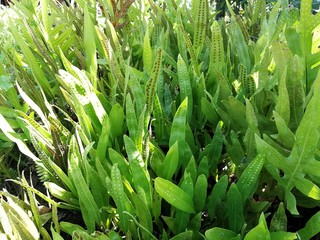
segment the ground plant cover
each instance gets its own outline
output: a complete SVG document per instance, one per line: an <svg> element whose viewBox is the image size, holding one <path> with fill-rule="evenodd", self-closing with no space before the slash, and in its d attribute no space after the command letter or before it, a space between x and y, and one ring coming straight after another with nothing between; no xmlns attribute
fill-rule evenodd
<svg viewBox="0 0 320 240"><path fill-rule="evenodd" d="M13 0L7 7L1 6L0 13L0 239L102 239L147 239L270 240L319 239L320 225L320 47L320 15L317 11L318 4L309 0L294 1L282 0L275 1L257 0L240 1L176 0L163 1L143 0L76 0L66 1L44 0Z"/></svg>

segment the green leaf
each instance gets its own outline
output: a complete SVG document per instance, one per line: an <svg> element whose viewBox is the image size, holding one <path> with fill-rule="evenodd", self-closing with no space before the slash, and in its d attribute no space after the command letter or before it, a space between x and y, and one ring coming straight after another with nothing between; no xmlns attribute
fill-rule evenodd
<svg viewBox="0 0 320 240"><path fill-rule="evenodd" d="M211 173L215 172L220 161L221 156L223 147L223 142L222 121L219 121L217 125L214 132L215 133L213 137L211 142L206 148L208 147L208 154L209 166L209 172Z"/></svg>
<svg viewBox="0 0 320 240"><path fill-rule="evenodd" d="M0 208L4 210L4 212L8 219L14 233L14 235L18 235L21 239L39 239L40 236L39 231L36 227L34 223L28 215L23 209L23 208L9 198L7 202L3 201L1 202L1 206Z"/></svg>
<svg viewBox="0 0 320 240"><path fill-rule="evenodd" d="M109 204L108 200L110 196L106 193L107 189L106 186L95 169L90 165L88 161L85 161L84 163L86 171L86 173L88 176L88 185L90 189L90 191L99 209Z"/></svg>
<svg viewBox="0 0 320 240"><path fill-rule="evenodd" d="M76 195L77 193L76 189L70 177L66 175L66 173L52 161L49 161L50 166L54 171L56 176L58 176L58 177L72 193Z"/></svg>
<svg viewBox="0 0 320 240"><path fill-rule="evenodd" d="M216 70L221 71L226 64L225 60L225 56L223 42L223 38L219 25L217 21L214 21L211 27L212 34L211 41L212 43L210 49L210 63L209 67L210 71L214 71L212 70L218 71Z"/></svg>
<svg viewBox="0 0 320 240"><path fill-rule="evenodd" d="M320 19L320 14L313 15L312 10L312 1L303 0L305 1L301 1L300 12L300 19L298 27L298 31L301 37L301 45L303 49L304 54L303 58L305 63L306 75L308 76L312 76L314 70L318 71L318 68L313 69L313 66L315 63L313 59L312 48L313 34L314 30L318 25L319 27ZM306 89L307 93L310 89L312 84L313 77L308 77L306 80Z"/></svg>
<svg viewBox="0 0 320 240"><path fill-rule="evenodd" d="M204 174L207 179L209 175L209 165L207 156L204 156L201 160L200 162L197 171L198 169L198 176L201 176L199 175Z"/></svg>
<svg viewBox="0 0 320 240"><path fill-rule="evenodd" d="M99 138L98 143L96 155L97 159L101 162L105 161L107 148L109 143L109 138L111 130L111 125L108 116L105 116L102 123L102 127L101 134Z"/></svg>
<svg viewBox="0 0 320 240"><path fill-rule="evenodd" d="M52 234L53 240L63 240L63 237L55 231L53 227L51 225L50 229Z"/></svg>
<svg viewBox="0 0 320 240"><path fill-rule="evenodd" d="M170 239L171 240L192 240L193 238L192 239L193 233L193 231L189 231L191 230L184 232L177 235Z"/></svg>
<svg viewBox="0 0 320 240"><path fill-rule="evenodd" d="M47 36L49 35L50 27L48 8L48 0L40 0L41 12L42 19L43 23L44 31L44 35ZM50 42L50 38L48 38L44 40L48 41L49 40Z"/></svg>
<svg viewBox="0 0 320 240"><path fill-rule="evenodd" d="M244 142L247 150L247 154L250 161L255 155L256 157L256 151L255 134L260 135L260 132L258 128L258 124L257 117L256 117L254 109L249 100L246 99L246 118L248 125L248 127L244 138Z"/></svg>
<svg viewBox="0 0 320 240"><path fill-rule="evenodd" d="M90 14L88 10L88 6L86 3L84 10L84 33L83 42L85 51L86 61L86 68L87 72L91 73L96 73L97 71L96 47L95 40L95 31L93 23Z"/></svg>
<svg viewBox="0 0 320 240"><path fill-rule="evenodd" d="M268 230L264 215L262 213L259 220L259 224L248 232L244 238L244 240L258 240L256 239L263 240L269 240L270 238L270 233Z"/></svg>
<svg viewBox="0 0 320 240"><path fill-rule="evenodd" d="M188 108L187 115L188 121L189 123L192 117L193 107L193 102L192 85L190 79L189 72L188 74L188 69L186 64L183 60L181 56L182 55L178 55L178 59L177 64L178 78L180 90L180 96L181 102L186 98L188 98Z"/></svg>
<svg viewBox="0 0 320 240"><path fill-rule="evenodd" d="M231 119L235 122L242 128L246 129L248 126L248 124L246 120L246 108L243 103L242 103L234 97L232 96L231 96L227 99L229 100L223 100L222 102L226 109Z"/></svg>
<svg viewBox="0 0 320 240"><path fill-rule="evenodd" d="M0 114L0 128L2 131L6 136L8 138L13 142L17 144L18 147L21 152L22 153L29 157L36 162L39 162L39 159L32 153L24 142L15 132L4 117L2 116L4 115Z"/></svg>
<svg viewBox="0 0 320 240"><path fill-rule="evenodd" d="M68 191L63 188L62 188L56 184L51 182L45 182L45 186L54 197L70 204L75 204L76 198L77 198L73 193Z"/></svg>
<svg viewBox="0 0 320 240"><path fill-rule="evenodd" d="M257 185L258 179L265 160L264 156L260 154L248 165L240 177L236 184L239 191L242 197L243 203L253 194L255 189Z"/></svg>
<svg viewBox="0 0 320 240"><path fill-rule="evenodd" d="M197 176L197 164L196 164L194 156L192 156L189 161L186 167L185 168L185 173L191 174L190 175L190 176L192 180L193 183L195 183Z"/></svg>
<svg viewBox="0 0 320 240"><path fill-rule="evenodd" d="M210 229L205 232L206 239L210 240L211 239L228 240L236 236L237 234L234 232L230 230L222 228L216 227Z"/></svg>
<svg viewBox="0 0 320 240"><path fill-rule="evenodd" d="M190 213L177 209L175 210L174 221L174 228L172 229L173 233L177 235L177 234L182 232L186 230L188 225L190 221ZM194 193L194 190L193 181L191 177L190 173L185 172L183 178L182 182L180 185L180 189L192 197Z"/></svg>
<svg viewBox="0 0 320 240"><path fill-rule="evenodd" d="M150 234L153 232L153 228L151 215L149 210L147 206L143 200L136 194L133 192L131 195L136 211L137 216L138 214L139 221L139 225L140 223L143 228L142 229L142 234L144 238L145 239L146 239L150 238Z"/></svg>
<svg viewBox="0 0 320 240"><path fill-rule="evenodd" d="M295 138L294 134L287 125L287 124L283 118L276 112L274 110L273 114L278 132L278 139L280 142L282 144L287 147L292 148L295 142Z"/></svg>
<svg viewBox="0 0 320 240"><path fill-rule="evenodd" d="M176 173L178 167L179 161L179 155L178 142L175 142L174 145L171 146L161 166L162 171L161 172L162 177L168 180L171 180L172 176Z"/></svg>
<svg viewBox="0 0 320 240"><path fill-rule="evenodd" d="M199 212L190 220L188 225L188 229L193 230L195 233L200 231L201 226L202 222L202 216L203 212L201 212L203 211Z"/></svg>
<svg viewBox="0 0 320 240"><path fill-rule="evenodd" d="M136 114L133 102L132 101L130 94L127 94L126 101L126 110L125 114L126 122L129 133L129 135L131 139L135 139L138 128L137 114Z"/></svg>
<svg viewBox="0 0 320 240"><path fill-rule="evenodd" d="M74 136L73 136L70 142L70 147L68 155L69 163L69 171L70 173L78 194L81 212L82 212L82 216L87 227L89 232L94 232L95 228L95 223L99 223L100 221L99 209L93 197L82 173L79 167L79 157L80 159L79 149Z"/></svg>
<svg viewBox="0 0 320 240"><path fill-rule="evenodd" d="M112 107L112 108L109 114L110 126L111 133L114 138L118 137L123 135L124 116L124 112L122 107L117 103Z"/></svg>
<svg viewBox="0 0 320 240"><path fill-rule="evenodd" d="M280 231L278 232L271 232L270 234L271 240L280 240L278 239L285 240L293 240L298 239L296 233L286 232ZM303 239L305 238L301 238L299 239Z"/></svg>
<svg viewBox="0 0 320 240"><path fill-rule="evenodd" d="M320 227L319 229L320 223L320 211L319 211L311 217L306 224L304 228L298 231L298 235L300 236L300 239L310 239L314 236L320 232Z"/></svg>
<svg viewBox="0 0 320 240"><path fill-rule="evenodd" d="M133 72L137 69L131 68L130 69L130 80L128 83L129 86L132 93L132 97L134 100L134 101L136 108L136 116L139 116L142 112L145 106L146 102L146 97L144 91L141 86L139 81L140 77L136 76L137 75Z"/></svg>
<svg viewBox="0 0 320 240"><path fill-rule="evenodd" d="M233 46L233 50L236 51L239 62L245 66L248 72L251 70L251 59L249 55L249 51L248 46L245 41L245 39L240 29L236 23L236 19L233 17L232 17L230 26L229 31L230 29L230 34Z"/></svg>
<svg viewBox="0 0 320 240"><path fill-rule="evenodd" d="M219 117L213 105L205 98L201 98L201 110L204 115L208 120L211 123L215 126L218 122L219 121Z"/></svg>
<svg viewBox="0 0 320 240"><path fill-rule="evenodd" d="M4 209L2 202L0 205L0 213L2 217L0 219L0 223L3 229L3 234L7 235L8 236L12 235L13 229L11 223L9 219L9 217L6 213L5 207ZM7 239L6 237L5 239Z"/></svg>
<svg viewBox="0 0 320 240"><path fill-rule="evenodd" d="M123 231L127 232L129 228L129 217L125 212L130 212L131 203L129 203L129 200L124 191L124 188L122 180L121 174L117 166L117 164L114 164L111 169L111 179L107 177L106 180L110 193L117 207L117 213L119 214L120 222L120 226Z"/></svg>
<svg viewBox="0 0 320 240"><path fill-rule="evenodd" d="M103 53L110 67L111 74L115 81L114 84L116 84L112 87L117 87L119 86L121 90L125 90L125 79L123 75L122 74L120 66L114 55L115 55L114 51L111 46L110 41L101 30L98 26L95 26L96 31L102 47Z"/></svg>
<svg viewBox="0 0 320 240"><path fill-rule="evenodd" d="M189 213L193 213L195 212L192 198L184 191L176 185L173 183L169 181L159 177L158 176L155 180L155 189L162 198L163 198L169 203L173 206L181 210Z"/></svg>
<svg viewBox="0 0 320 240"><path fill-rule="evenodd" d="M142 166L140 164L138 160L134 160L129 162L133 183L135 188L137 192L140 197L145 203L150 210L152 206L152 196L151 189L149 172Z"/></svg>
<svg viewBox="0 0 320 240"><path fill-rule="evenodd" d="M282 81L287 83L287 87L293 82L293 79L290 79L291 74L287 71L286 73L285 70L292 69L288 67L293 58L292 53L288 47L286 42L275 41L273 42L272 43L272 53L276 66L276 70L279 75L280 79L279 85L283 85L284 84L280 82ZM281 22L284 12L281 12L279 19ZM287 88L288 92L290 93L289 88ZM285 81L287 77L288 81ZM277 28L278 26L279 28L279 22L278 24ZM280 88L283 86L279 86Z"/></svg>
<svg viewBox="0 0 320 240"><path fill-rule="evenodd" d="M150 78L147 82L146 87L146 98L147 112L150 113L152 112L153 104L156 93L157 83L161 72L162 62L162 57L163 53L161 47L158 51L155 62L154 62L150 76Z"/></svg>
<svg viewBox="0 0 320 240"><path fill-rule="evenodd" d="M242 146L240 142L236 133L232 130L230 133L230 137L231 143L225 143L227 151L227 152L233 163L237 166L239 166L244 158L245 156Z"/></svg>
<svg viewBox="0 0 320 240"><path fill-rule="evenodd" d="M116 30L114 26L110 21L110 19L107 19L107 26L109 31L110 31L109 33L114 45L115 49L115 53L118 59L121 68L125 73L126 69L124 69L126 66L125 62L123 58L122 51L122 46L119 41Z"/></svg>
<svg viewBox="0 0 320 240"><path fill-rule="evenodd" d="M156 95L154 101L153 109L153 113L152 114L155 119L153 122L154 126L154 130L156 137L157 135L159 139L166 139L167 137L167 130L165 120L166 116L165 118L163 108L162 106L159 98L158 95Z"/></svg>
<svg viewBox="0 0 320 240"><path fill-rule="evenodd" d="M277 102L275 107L275 111L280 115L287 125L289 123L290 117L290 107L289 96L286 85L286 79L287 73L286 69L285 69L279 81L279 94Z"/></svg>
<svg viewBox="0 0 320 240"><path fill-rule="evenodd" d="M175 115L172 123L170 137L169 141L169 145L170 147L174 145L176 141L177 143L178 141L179 154L179 158L182 159L182 153L183 153L186 136L186 122L187 114L188 98L186 98L180 105Z"/></svg>
<svg viewBox="0 0 320 240"><path fill-rule="evenodd" d="M18 43L29 66L35 79L40 86L48 96L53 97L53 94L52 89L45 75L43 70L40 67L35 56L30 49L27 44L19 33L16 26L12 21L11 18L9 22L10 29L17 42Z"/></svg>
<svg viewBox="0 0 320 240"><path fill-rule="evenodd" d="M305 92L304 88L304 84L302 81L304 72L302 71L304 70L301 59L296 55L295 55L293 59L291 61L288 66L288 74L287 78L289 79L286 84L287 84L287 88L289 96L290 104L290 125L289 125L291 129L296 129L299 125L301 120L304 115Z"/></svg>
<svg viewBox="0 0 320 240"><path fill-rule="evenodd" d="M227 209L228 213L227 214L229 226L229 228L233 231L239 233L244 223L243 204L241 197L241 193L239 191L237 187L234 183L232 183L228 192L227 193Z"/></svg>
<svg viewBox="0 0 320 240"><path fill-rule="evenodd" d="M11 80L11 76L7 75L0 75L0 90L8 91L9 89L13 88L13 86L10 80Z"/></svg>
<svg viewBox="0 0 320 240"><path fill-rule="evenodd" d="M317 143L319 139L319 132L316 130L319 129L320 123L319 115L320 113L320 105L318 104L320 100L320 94L318 90L315 90L313 96L308 105L303 117L295 134L296 142L289 157L287 161L288 171L284 171L285 175L284 187L286 190L286 192L291 191L295 185L299 191L312 198L318 200L320 199L320 191L319 187L309 180L305 178L305 174L313 176L319 176L319 171L316 170L320 164L314 158L317 147ZM315 86L318 88L319 86L319 75Z"/></svg>
<svg viewBox="0 0 320 240"><path fill-rule="evenodd" d="M185 44L190 55L191 61L194 71L196 75L196 77L200 77L200 72L196 55L195 54L194 49L192 45L191 41L187 33L183 27L181 26L179 26L178 29L179 32L180 30L183 37Z"/></svg>
<svg viewBox="0 0 320 240"><path fill-rule="evenodd" d="M265 0L256 0L254 4L254 9L251 21L252 26L253 25L258 21L263 21L266 14L266 5Z"/></svg>
<svg viewBox="0 0 320 240"><path fill-rule="evenodd" d="M144 167L145 163L143 159L141 154L137 148L135 144L132 140L132 139L125 135L124 134L124 138L125 148L128 156L129 162L132 162L137 160L142 167L143 165Z"/></svg>
<svg viewBox="0 0 320 240"><path fill-rule="evenodd" d="M197 1L192 1L197 5L193 6L193 10L196 12L194 22L194 27L193 44L196 52L201 51L203 47L203 45L205 38L207 26L208 21L207 16L208 11L207 10L208 1L206 0L201 0Z"/></svg>
<svg viewBox="0 0 320 240"><path fill-rule="evenodd" d="M62 221L60 224L62 229L64 229L62 230L70 235L75 231L84 231L86 230L82 227L76 224L70 223L71 222L66 222Z"/></svg>
<svg viewBox="0 0 320 240"><path fill-rule="evenodd" d="M16 85L20 95L22 98L30 107L32 109L36 112L46 126L48 126L48 120L44 113L37 103L32 100L23 90L19 85L18 82Z"/></svg>
<svg viewBox="0 0 320 240"><path fill-rule="evenodd" d="M113 149L111 148L109 148L108 151L110 159L113 165L116 163L122 175L123 176L130 180L131 176L131 175L129 172L129 164L127 160L119 153Z"/></svg>
<svg viewBox="0 0 320 240"><path fill-rule="evenodd" d="M282 202L281 202L277 210L274 214L271 220L270 227L270 231L274 232L279 231L287 231L287 219L284 206Z"/></svg>
<svg viewBox="0 0 320 240"><path fill-rule="evenodd" d="M214 186L208 198L207 203L208 212L210 219L214 219L215 216L216 218L217 209L220 201L221 203L224 198L225 198L226 192L228 185L228 177L229 176L225 175L223 177L219 179L219 180Z"/></svg>
<svg viewBox="0 0 320 240"><path fill-rule="evenodd" d="M153 62L153 58L152 49L150 45L149 33L148 26L144 37L143 50L143 58L144 68L148 74L151 74Z"/></svg>
<svg viewBox="0 0 320 240"><path fill-rule="evenodd" d="M203 174L202 174L198 176L198 177L194 187L194 196L193 198L194 202L195 210L197 213L203 210L206 201L207 195L207 188L208 184L206 176Z"/></svg>
<svg viewBox="0 0 320 240"><path fill-rule="evenodd" d="M146 116L146 104L145 106L139 117L138 122L137 132L136 137L134 140L135 147L140 153L141 154L143 153L144 141L146 136L145 134L147 131L148 126L149 116Z"/></svg>

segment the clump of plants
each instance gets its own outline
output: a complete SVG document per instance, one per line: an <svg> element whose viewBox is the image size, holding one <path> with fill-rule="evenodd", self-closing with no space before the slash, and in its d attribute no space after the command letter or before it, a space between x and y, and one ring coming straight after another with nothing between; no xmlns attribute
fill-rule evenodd
<svg viewBox="0 0 320 240"><path fill-rule="evenodd" d="M312 3L308 0L302 0L300 8L293 8L283 0L267 6L265 0L249 1L234 12L232 4L226 1L227 17L216 20L217 9L206 0L192 1L191 5L186 1L115 1L111 0L69 1L26 0L12 2L10 9L17 17L8 21L8 37L14 39L14 48L0 46L2 66L0 70L0 145L2 181L6 181L0 194L0 234L3 239L214 239L228 240L245 239L310 239L320 232L319 145L320 112L319 35L320 14L312 14Z"/></svg>

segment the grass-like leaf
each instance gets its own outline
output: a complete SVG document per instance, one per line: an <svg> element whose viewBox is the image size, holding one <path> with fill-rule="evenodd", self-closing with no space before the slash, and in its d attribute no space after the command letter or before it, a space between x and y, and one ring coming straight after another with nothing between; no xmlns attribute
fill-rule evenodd
<svg viewBox="0 0 320 240"><path fill-rule="evenodd" d="M95 224L100 222L99 210L97 205L91 193L83 175L79 167L80 156L78 147L76 141L75 136L71 140L70 144L69 155L68 153L70 172L71 176L76 188L79 199L80 207L82 212L83 218L85 222L89 232L93 232L95 229Z"/></svg>

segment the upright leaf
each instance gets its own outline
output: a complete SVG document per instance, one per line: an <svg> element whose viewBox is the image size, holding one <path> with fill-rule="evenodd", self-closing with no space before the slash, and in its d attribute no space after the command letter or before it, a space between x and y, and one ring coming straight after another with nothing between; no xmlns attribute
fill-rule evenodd
<svg viewBox="0 0 320 240"><path fill-rule="evenodd" d="M273 232L280 231L287 231L287 218L285 213L285 209L283 203L280 203L280 204L277 210L274 214L274 215L271 220L270 227L270 231L275 231Z"/></svg>
<svg viewBox="0 0 320 240"><path fill-rule="evenodd" d="M48 80L47 79L43 71L40 67L35 56L27 45L22 37L19 33L16 27L12 21L11 19L9 22L10 30L11 30L23 53L35 79L39 85L49 97L53 97L53 92Z"/></svg>
<svg viewBox="0 0 320 240"><path fill-rule="evenodd" d="M299 235L301 239L310 239L314 236L320 232L319 228L320 222L320 213L319 211L311 217L306 224L304 228L298 231L298 235Z"/></svg>
<svg viewBox="0 0 320 240"><path fill-rule="evenodd" d="M189 195L175 184L169 181L159 177L158 176L155 180L155 189L162 198L163 198L169 203L173 206L183 211L190 213L195 213L194 208L193 201L190 195Z"/></svg>
<svg viewBox="0 0 320 240"><path fill-rule="evenodd" d="M149 75L151 74L153 62L153 58L152 49L150 45L149 33L148 26L147 28L144 39L143 55L143 59L144 67L146 71Z"/></svg>
<svg viewBox="0 0 320 240"><path fill-rule="evenodd" d="M95 34L94 25L91 18L90 14L88 10L88 6L86 3L84 10L84 45L86 60L86 68L87 72L96 74L97 72L97 64L96 53Z"/></svg>
<svg viewBox="0 0 320 240"><path fill-rule="evenodd" d="M174 117L171 128L170 140L169 141L169 146L172 147L175 142L178 142L179 154L180 162L181 162L183 154L184 148L185 150L186 128L187 109L188 103L188 98L186 98L180 105Z"/></svg>
<svg viewBox="0 0 320 240"><path fill-rule="evenodd" d="M156 94L157 81L158 81L161 70L162 58L162 50L161 47L158 51L155 62L154 62L150 76L150 78L147 83L146 86L146 96L147 112L150 113L151 113L155 96Z"/></svg>
<svg viewBox="0 0 320 240"><path fill-rule="evenodd" d="M262 213L259 220L259 224L248 232L244 238L244 240L255 240L257 239L266 240L270 239L270 233L268 230L264 215Z"/></svg>
<svg viewBox="0 0 320 240"><path fill-rule="evenodd" d="M260 154L248 165L240 177L236 184L239 191L242 197L243 203L252 195L254 191L257 184L261 169L262 169L264 162L265 158L264 156Z"/></svg>
<svg viewBox="0 0 320 240"><path fill-rule="evenodd" d="M163 178L170 180L175 173L176 173L179 163L179 153L178 142L175 142L170 148L161 166Z"/></svg>
<svg viewBox="0 0 320 240"><path fill-rule="evenodd" d="M236 185L232 183L228 192L227 193L227 208L228 214L227 212L229 227L230 229L235 232L240 232L241 229L244 223L243 207L243 203L241 200L241 194L238 189Z"/></svg>
<svg viewBox="0 0 320 240"><path fill-rule="evenodd" d="M100 218L99 209L93 197L82 173L79 167L80 156L79 149L75 137L72 137L70 144L70 147L68 155L69 163L69 172L75 185L79 199L80 206L82 214L82 216L87 227L89 232L94 232L95 228L95 223L100 223Z"/></svg>
<svg viewBox="0 0 320 240"><path fill-rule="evenodd" d="M193 108L193 101L192 86L186 63L185 63L180 55L178 55L177 68L178 66L178 78L180 90L180 95L181 103L187 96L188 100L188 109L187 113L188 117L188 122L190 122L192 116Z"/></svg>
<svg viewBox="0 0 320 240"><path fill-rule="evenodd" d="M279 82L279 94L277 102L275 107L275 111L279 114L286 123L287 124L289 123L290 117L290 107L289 96L286 85L286 78L287 74L285 73L288 71L284 70L283 74L280 79ZM292 79L288 80L291 81L291 80Z"/></svg>
<svg viewBox="0 0 320 240"><path fill-rule="evenodd" d="M200 0L198 1L194 1L192 2L196 5L193 7L196 14L194 21L194 32L193 41L194 47L196 52L201 50L203 47L203 45L206 33L207 19L207 7L208 3L207 0Z"/></svg>

